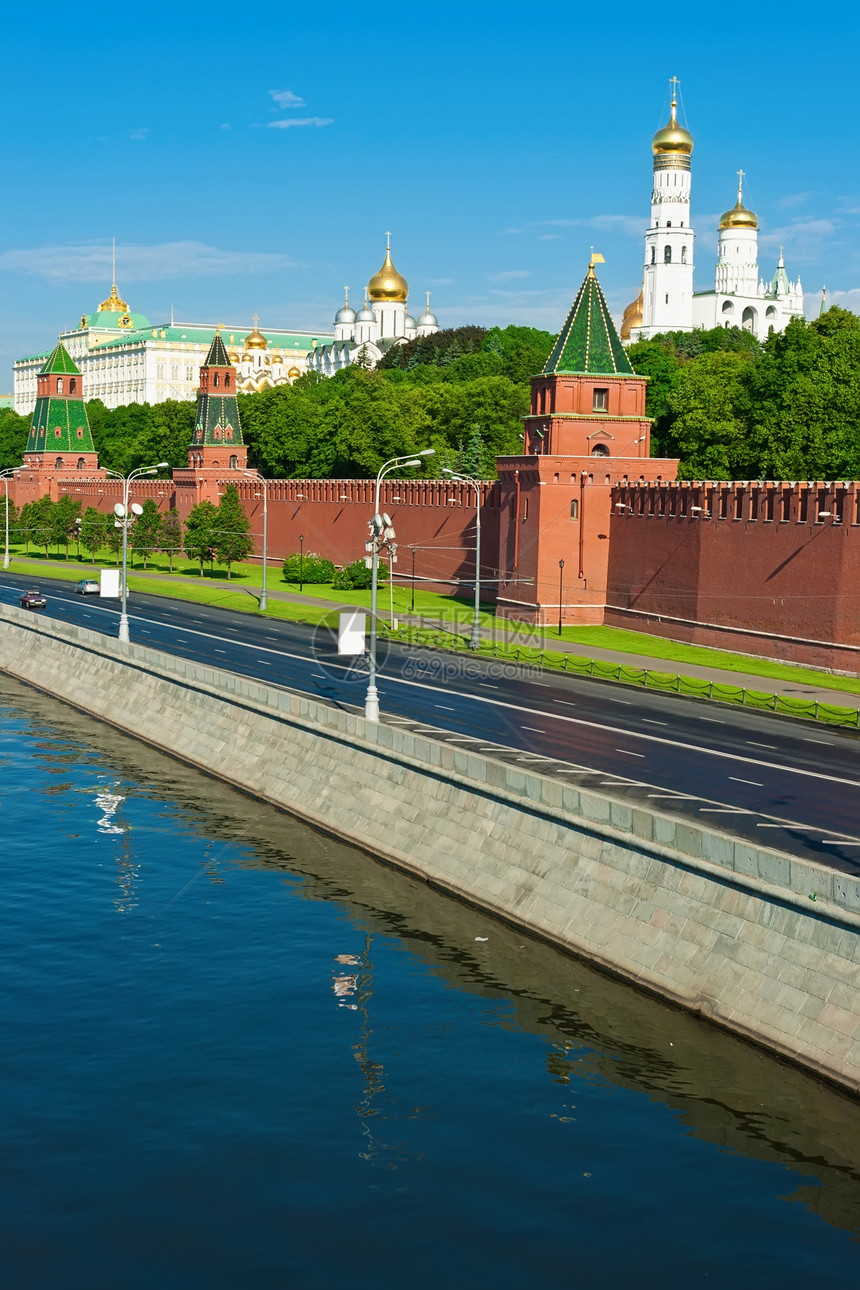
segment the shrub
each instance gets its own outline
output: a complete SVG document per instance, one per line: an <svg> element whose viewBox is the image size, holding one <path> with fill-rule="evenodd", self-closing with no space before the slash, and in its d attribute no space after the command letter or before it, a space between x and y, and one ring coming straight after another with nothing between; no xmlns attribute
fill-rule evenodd
<svg viewBox="0 0 860 1290"><path fill-rule="evenodd" d="M335 574L332 584L333 588L340 590L364 590L371 588L372 576L372 570L365 565L364 559L359 559L345 566ZM378 572L378 582L381 583L388 580L388 568L380 561Z"/></svg>
<svg viewBox="0 0 860 1290"><path fill-rule="evenodd" d="M307 584L326 584L331 582L335 574L335 566L330 560L315 553L308 553L300 559L300 555L296 553L288 556L283 563L283 574L284 580L290 583L299 583L300 579Z"/></svg>

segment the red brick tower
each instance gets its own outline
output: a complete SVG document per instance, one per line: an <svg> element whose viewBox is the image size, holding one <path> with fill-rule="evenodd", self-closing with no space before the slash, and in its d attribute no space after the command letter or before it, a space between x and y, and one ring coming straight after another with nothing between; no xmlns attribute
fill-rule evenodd
<svg viewBox="0 0 860 1290"><path fill-rule="evenodd" d="M84 402L82 375L63 345L59 342L39 371L37 379L37 399L24 456L23 468L17 476L15 488L16 503L20 505L48 494L55 500L69 486L97 476L103 480L104 472L100 471Z"/></svg>
<svg viewBox="0 0 860 1290"><path fill-rule="evenodd" d="M525 420L524 455L497 460L501 494L498 614L540 624L602 622L605 604L612 484L638 480L675 479L678 461L650 458L650 421L645 414L646 378L635 375L617 333L591 262L584 280L542 373L531 380L531 409Z"/></svg>
<svg viewBox="0 0 860 1290"><path fill-rule="evenodd" d="M215 332L205 363L200 367L200 381L193 437L188 454L188 469L173 471L174 482L181 486L183 502L179 506L180 511L196 502L207 499L217 503L221 482L239 482L247 467L247 449L244 444L236 396L236 372L230 361L219 331Z"/></svg>

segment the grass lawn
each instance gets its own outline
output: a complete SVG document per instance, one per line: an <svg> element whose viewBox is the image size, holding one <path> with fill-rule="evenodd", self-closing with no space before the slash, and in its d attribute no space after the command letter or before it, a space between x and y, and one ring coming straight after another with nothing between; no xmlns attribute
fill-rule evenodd
<svg viewBox="0 0 860 1290"><path fill-rule="evenodd" d="M860 693L860 677L843 677L810 668L798 667L773 660L673 641L639 632L604 626L564 626L560 637L554 628L540 629L495 617L487 606L481 606L481 622L485 633L492 629L500 642L505 639L514 645L555 649L560 641L578 644L587 656L593 648L670 662L681 672L686 666L702 666L855 694ZM199 565L176 557L171 575L166 555L157 555L148 559L148 576L139 568L129 570L129 589L246 612L259 613L258 600L262 573L259 565L244 563L233 566L230 590L222 585L226 580L226 570L204 568L202 578ZM333 611L313 601L339 603L370 609L370 591L339 591L328 585L305 584L303 597L297 583L286 582L276 561L267 567L268 616L315 625ZM14 553L13 570L24 573L75 581L103 566L116 567L116 557L105 549L101 562L79 561L61 548L46 559L42 552ZM456 598L415 588L414 614L462 635L473 619L473 602L468 596ZM413 588L395 585L393 593L395 619L412 613ZM383 620L387 618L390 601L389 585L379 585L378 608ZM278 591L291 598L279 600Z"/></svg>

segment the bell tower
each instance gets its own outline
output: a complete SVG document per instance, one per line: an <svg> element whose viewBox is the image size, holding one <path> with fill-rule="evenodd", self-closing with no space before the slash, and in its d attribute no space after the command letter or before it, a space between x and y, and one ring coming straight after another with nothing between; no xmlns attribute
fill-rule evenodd
<svg viewBox="0 0 860 1290"><path fill-rule="evenodd" d="M690 221L692 135L677 121L677 78L673 77L669 122L652 137L653 177L650 225L645 236L645 254L642 321L636 337L646 339L656 334L672 330L689 331L693 329L693 264L694 234Z"/></svg>

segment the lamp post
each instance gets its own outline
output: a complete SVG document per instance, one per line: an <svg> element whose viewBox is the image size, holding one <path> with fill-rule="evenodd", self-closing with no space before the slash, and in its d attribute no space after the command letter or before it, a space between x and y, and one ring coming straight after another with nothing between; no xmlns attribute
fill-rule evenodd
<svg viewBox="0 0 860 1290"><path fill-rule="evenodd" d="M10 478L14 478L17 472L18 468L14 468L2 472L2 477L4 481L5 491L5 541L3 565L3 571L8 570L10 566L9 541L9 497L8 484Z"/></svg>
<svg viewBox="0 0 860 1290"><path fill-rule="evenodd" d="M563 591L563 571L565 562L564 559L559 559L559 610L558 635L561 636L562 632L562 613Z"/></svg>
<svg viewBox="0 0 860 1290"><path fill-rule="evenodd" d="M300 594L303 594L303 550L304 534L299 534L300 550Z"/></svg>
<svg viewBox="0 0 860 1290"><path fill-rule="evenodd" d="M139 468L124 476L118 472L107 470L109 476L123 481L123 501L115 505L114 512L122 525L122 568L121 591L121 610L118 637L120 641L129 642L129 630L127 610L127 546L129 515L129 496L131 483L138 478L157 473L157 471L168 467L169 463L163 462L152 466ZM142 508L138 507L134 514L142 513ZM132 503L132 510L138 504Z"/></svg>
<svg viewBox="0 0 860 1290"><path fill-rule="evenodd" d="M261 612L266 612L267 608L267 488L268 480L259 472L244 471L244 475L249 478L254 478L261 483L263 490L263 525L262 548L262 586L259 601L259 608Z"/></svg>
<svg viewBox="0 0 860 1290"><path fill-rule="evenodd" d="M365 720L372 722L379 722L379 700L376 682L377 668L376 652L377 640L377 626L376 622L379 560L379 549L383 540L393 540L394 532L390 524L385 524L379 510L382 479L388 474L400 468L421 465L420 459L435 454L435 449L426 448L413 455L396 457L388 460L381 466L376 479L374 513L370 523L371 536L368 545L371 555L371 603L368 660L368 684L365 703Z"/></svg>
<svg viewBox="0 0 860 1290"><path fill-rule="evenodd" d="M443 473L447 474L452 480L469 484L476 489L476 530L474 612L473 621L469 643L469 648L474 651L479 648L481 636L480 625L480 563L481 541L481 493L479 483L472 479L462 476L447 468L443 468Z"/></svg>
<svg viewBox="0 0 860 1290"><path fill-rule="evenodd" d="M411 613L414 614L415 606L415 569L416 549L415 545L410 547L412 560L412 572L411 576L412 580L411 589Z"/></svg>

